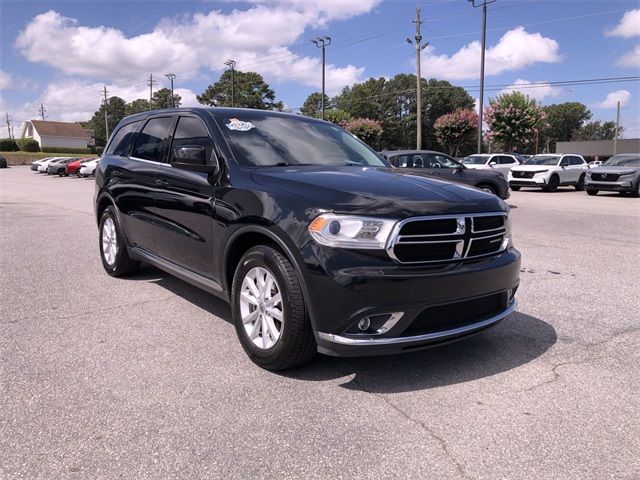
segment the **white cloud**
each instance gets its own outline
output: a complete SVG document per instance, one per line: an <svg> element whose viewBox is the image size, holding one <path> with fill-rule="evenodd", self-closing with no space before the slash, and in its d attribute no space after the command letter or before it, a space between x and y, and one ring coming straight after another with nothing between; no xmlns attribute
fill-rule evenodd
<svg viewBox="0 0 640 480"><path fill-rule="evenodd" d="M238 70L252 70L263 74L268 81L292 81L315 87L320 85L320 56L306 57L292 53L288 48L303 35L307 27L323 26L330 20L342 19L367 12L381 0L368 0L313 2L298 0L258 1L247 10L235 10L225 14L218 10L162 20L150 32L128 38L122 31L105 26L87 27L80 25L76 19L66 17L52 10L34 17L20 33L14 45L29 61L47 64L67 74L120 84L143 80L149 72L160 73L170 71L177 74L179 79L191 79L207 71L219 71L225 68L224 61L230 58L236 60ZM336 92L343 86L360 80L364 68L353 66L339 67L329 64L327 68L327 83L329 92Z"/></svg>
<svg viewBox="0 0 640 480"><path fill-rule="evenodd" d="M554 63L560 61L559 44L554 40L543 36L539 33L527 33L523 27L518 27L505 33L500 39L496 45L487 48L485 62L485 75L496 75L509 71L516 71L537 63ZM452 80L471 79L479 78L480 68L481 44L477 40L463 47L451 56L435 54L435 49L430 46L423 51L423 60L429 71L438 72L438 77Z"/></svg>
<svg viewBox="0 0 640 480"><path fill-rule="evenodd" d="M10 87L12 83L12 80L11 75L5 72L0 70L0 90L2 90L6 89Z"/></svg>
<svg viewBox="0 0 640 480"><path fill-rule="evenodd" d="M634 49L628 52L618 59L616 63L618 66L634 68L640 68L640 43L634 47Z"/></svg>
<svg viewBox="0 0 640 480"><path fill-rule="evenodd" d="M534 82L522 79L517 79L513 84L500 92L501 93L509 93L515 91L519 91L524 94L536 99L539 102L548 97L557 97L562 93L562 89L543 82ZM533 82L536 85L531 86Z"/></svg>
<svg viewBox="0 0 640 480"><path fill-rule="evenodd" d="M605 32L605 35L610 36L617 36L625 38L631 38L636 36L640 36L640 9L636 9L625 12L622 18L616 27Z"/></svg>
<svg viewBox="0 0 640 480"><path fill-rule="evenodd" d="M617 90L609 93L603 101L594 105L595 108L606 109L613 108L617 108L617 102L620 102L621 107L626 106L631 98L631 93L626 90Z"/></svg>

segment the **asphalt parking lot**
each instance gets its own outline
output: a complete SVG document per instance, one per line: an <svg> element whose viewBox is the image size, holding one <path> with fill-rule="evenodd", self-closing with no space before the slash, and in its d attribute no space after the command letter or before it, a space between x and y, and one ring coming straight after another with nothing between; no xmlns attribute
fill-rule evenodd
<svg viewBox="0 0 640 480"><path fill-rule="evenodd" d="M0 479L171 478L362 478L569 479L640 478L640 342L638 305L640 264L640 199L603 194L593 197L566 187L555 193L515 191L510 200L515 241L523 256L518 312L492 329L459 343L402 356L342 360L320 356L307 366L277 375L257 368L244 354L231 324L229 307L219 300L149 266L131 279L113 279L103 272L98 253L97 232L92 209L93 179L63 178L34 174L26 166L0 170L0 377Z"/></svg>

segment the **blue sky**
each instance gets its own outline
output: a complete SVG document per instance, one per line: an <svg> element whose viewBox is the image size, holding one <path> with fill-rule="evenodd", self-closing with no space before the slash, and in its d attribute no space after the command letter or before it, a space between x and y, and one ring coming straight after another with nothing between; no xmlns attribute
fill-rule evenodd
<svg viewBox="0 0 640 480"><path fill-rule="evenodd" d="M343 86L369 78L415 71L414 51L405 39L414 35L415 1L346 0L164 1L0 1L0 113L2 120L8 112L15 124L37 117L39 105L43 102L50 120L78 121L87 119L99 107L101 86L106 85L110 93L130 100L149 96L145 79L151 72L162 87L168 84L162 73L176 73L176 87L187 105L195 104L195 96L218 79L228 57L236 60L238 69L259 71L289 108L299 108L308 94L320 88L320 52L309 40L316 35L330 35L334 41L327 51L327 82L329 94L337 93ZM560 86L552 82L597 78L640 76L640 5L639 1L537 0L498 0L488 7L486 98L512 86L547 104L574 100L587 104L596 119L614 120L616 101L623 103L622 122L627 128L626 136L640 136L640 81ZM472 8L466 0L418 0L424 20L423 39L431 44L422 52L423 77L449 80L454 84L467 87L471 96L478 97L481 10ZM0 121L0 135L6 135L6 126ZM526 87L529 81L540 85Z"/></svg>

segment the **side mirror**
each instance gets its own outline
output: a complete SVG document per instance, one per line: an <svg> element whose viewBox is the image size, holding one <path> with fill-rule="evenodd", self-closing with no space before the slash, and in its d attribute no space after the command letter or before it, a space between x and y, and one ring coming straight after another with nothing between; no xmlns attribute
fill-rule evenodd
<svg viewBox="0 0 640 480"><path fill-rule="evenodd" d="M191 171L206 173L217 173L219 170L219 166L214 154L212 157L212 163L207 165L206 152L205 146L181 146L173 149L171 163L173 167Z"/></svg>
<svg viewBox="0 0 640 480"><path fill-rule="evenodd" d="M493 161L490 161L489 165L492 166L496 165L497 163L498 162L491 160Z"/></svg>

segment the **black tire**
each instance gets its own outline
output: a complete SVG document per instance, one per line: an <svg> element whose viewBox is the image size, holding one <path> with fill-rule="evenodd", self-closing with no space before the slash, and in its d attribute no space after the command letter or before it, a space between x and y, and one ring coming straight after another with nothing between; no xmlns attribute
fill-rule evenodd
<svg viewBox="0 0 640 480"><path fill-rule="evenodd" d="M575 189L578 191L583 191L585 187L584 184L585 176L586 175L582 174L579 179L577 184L575 185Z"/></svg>
<svg viewBox="0 0 640 480"><path fill-rule="evenodd" d="M116 277L122 277L131 275L137 272L140 266L140 262L131 259L128 253L124 234L121 226L119 222L113 206L108 206L102 214L99 226L99 247L102 263L105 270L109 275ZM113 264L111 265L107 262L103 248L102 236L105 223L107 219L111 219L115 227L117 250Z"/></svg>
<svg viewBox="0 0 640 480"><path fill-rule="evenodd" d="M560 182L559 181L559 177L555 174L550 177L549 182L549 183L542 187L543 190L549 192L555 192L558 188Z"/></svg>
<svg viewBox="0 0 640 480"><path fill-rule="evenodd" d="M3 157L0 157L0 168L8 168L7 160Z"/></svg>
<svg viewBox="0 0 640 480"><path fill-rule="evenodd" d="M587 189L586 191L588 195L593 196L597 195L599 191L597 190L591 189Z"/></svg>
<svg viewBox="0 0 640 480"><path fill-rule="evenodd" d="M496 188L489 184L480 184L476 186L478 188L494 195L498 195L497 194Z"/></svg>
<svg viewBox="0 0 640 480"><path fill-rule="evenodd" d="M290 368L301 364L311 359L318 352L312 328L308 317L299 277L295 269L286 257L272 247L265 245L259 245L248 250L239 262L233 278L231 300L233 319L237 335L244 350L253 362L264 369L275 371ZM248 272L255 267L265 268L275 278L282 297L283 320L280 337L272 347L265 349L257 347L249 338L244 327L240 311L240 298L243 280Z"/></svg>
<svg viewBox="0 0 640 480"><path fill-rule="evenodd" d="M96 174L95 171L96 173L95 168L92 173L92 175L95 179Z"/></svg>
<svg viewBox="0 0 640 480"><path fill-rule="evenodd" d="M632 196L637 198L640 197L640 180L639 180L634 191L631 194Z"/></svg>
<svg viewBox="0 0 640 480"><path fill-rule="evenodd" d="M514 191L518 191L522 188L519 186L511 186L510 189Z"/></svg>
<svg viewBox="0 0 640 480"><path fill-rule="evenodd" d="M63 177L65 172L64 169L59 169L57 172L58 176Z"/></svg>

